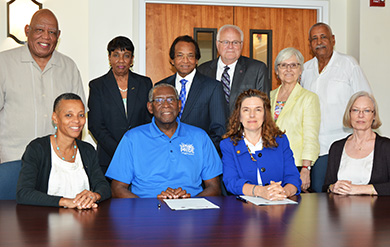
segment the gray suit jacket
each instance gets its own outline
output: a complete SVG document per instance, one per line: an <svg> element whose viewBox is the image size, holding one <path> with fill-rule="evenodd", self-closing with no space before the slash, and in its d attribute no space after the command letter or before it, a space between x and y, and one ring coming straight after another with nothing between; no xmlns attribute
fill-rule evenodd
<svg viewBox="0 0 390 247"><path fill-rule="evenodd" d="M187 97L181 118L181 122L186 123L201 128L207 132L219 152L219 143L226 131L227 110L227 106L222 86L222 84L215 80L196 72ZM166 83L175 86L176 74L164 79L157 83Z"/></svg>
<svg viewBox="0 0 390 247"><path fill-rule="evenodd" d="M237 62L233 78L233 82L231 86L231 90L229 102L229 106L230 114L234 109L234 105L237 98L240 93L246 90L251 89L257 89L265 93L269 96L270 91L272 86L270 81L268 77L268 71L266 66L263 62L246 57L240 56ZM198 71L203 74L216 80L218 58L204 63L198 67Z"/></svg>

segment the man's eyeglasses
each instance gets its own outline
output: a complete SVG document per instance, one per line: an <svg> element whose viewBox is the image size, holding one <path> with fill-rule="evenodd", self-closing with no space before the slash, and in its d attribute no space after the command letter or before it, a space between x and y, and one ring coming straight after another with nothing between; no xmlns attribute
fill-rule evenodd
<svg viewBox="0 0 390 247"><path fill-rule="evenodd" d="M356 109L351 109L350 112L355 115L360 115L358 114L363 113L363 115L369 115L375 112L373 111L375 110L367 109L362 110Z"/></svg>
<svg viewBox="0 0 390 247"><path fill-rule="evenodd" d="M158 105L161 105L165 103L163 102L166 102L171 105L175 102L177 101L177 99L173 97L170 97L166 98L156 98L153 100L151 101L154 102Z"/></svg>
<svg viewBox="0 0 390 247"><path fill-rule="evenodd" d="M297 69L300 64L298 63L289 63L291 64L285 63L280 63L282 64L278 64L279 68L284 70L288 68L289 66L290 68L291 69Z"/></svg>
<svg viewBox="0 0 390 247"><path fill-rule="evenodd" d="M237 47L241 45L242 41L234 40L235 41L221 40L223 41L219 40L217 41L222 44L222 45L226 47L230 45L231 44L235 47Z"/></svg>

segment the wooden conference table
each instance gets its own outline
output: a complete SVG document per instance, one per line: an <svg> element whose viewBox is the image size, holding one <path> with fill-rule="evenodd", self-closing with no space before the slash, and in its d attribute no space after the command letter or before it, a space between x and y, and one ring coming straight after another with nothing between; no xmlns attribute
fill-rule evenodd
<svg viewBox="0 0 390 247"><path fill-rule="evenodd" d="M101 203L98 209L82 211L70 209L18 205L13 201L0 201L0 246L191 246L366 246L390 246L390 197L352 196L347 197L321 193L317 194L303 194L292 199L299 201L299 205L258 206L236 200L235 197L208 197L210 201L220 206L220 209L181 211L171 211L164 202L158 209L158 199L112 199Z"/></svg>

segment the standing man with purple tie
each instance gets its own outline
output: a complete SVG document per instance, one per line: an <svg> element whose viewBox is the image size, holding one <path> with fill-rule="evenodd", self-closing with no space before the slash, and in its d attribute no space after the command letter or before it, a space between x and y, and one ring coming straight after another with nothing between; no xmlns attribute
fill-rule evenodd
<svg viewBox="0 0 390 247"><path fill-rule="evenodd" d="M157 83L167 83L173 86L180 92L179 97L182 103L179 115L180 121L201 128L207 132L219 152L219 143L222 139L222 135L226 132L227 106L222 85L221 83L199 73L196 68L198 61L201 56L199 46L192 37L187 35L177 37L172 44L170 50L170 61L177 71L177 73Z"/></svg>
<svg viewBox="0 0 390 247"><path fill-rule="evenodd" d="M198 71L205 75L220 81L223 86L228 107L230 112L233 111L235 102L239 94L244 91L250 89L257 89L269 95L271 88L271 83L268 77L268 71L266 66L263 62L242 56L243 40L244 39L242 30L238 26L232 25L224 25L219 30L217 34L216 46L220 57L205 63L199 66Z"/></svg>

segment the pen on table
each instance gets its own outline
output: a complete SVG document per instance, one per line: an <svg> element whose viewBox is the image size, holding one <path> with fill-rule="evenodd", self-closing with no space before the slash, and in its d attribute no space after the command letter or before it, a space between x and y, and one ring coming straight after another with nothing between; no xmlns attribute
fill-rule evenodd
<svg viewBox="0 0 390 247"><path fill-rule="evenodd" d="M241 201L245 203L248 203L246 202L248 201L240 196L236 196L236 199Z"/></svg>

